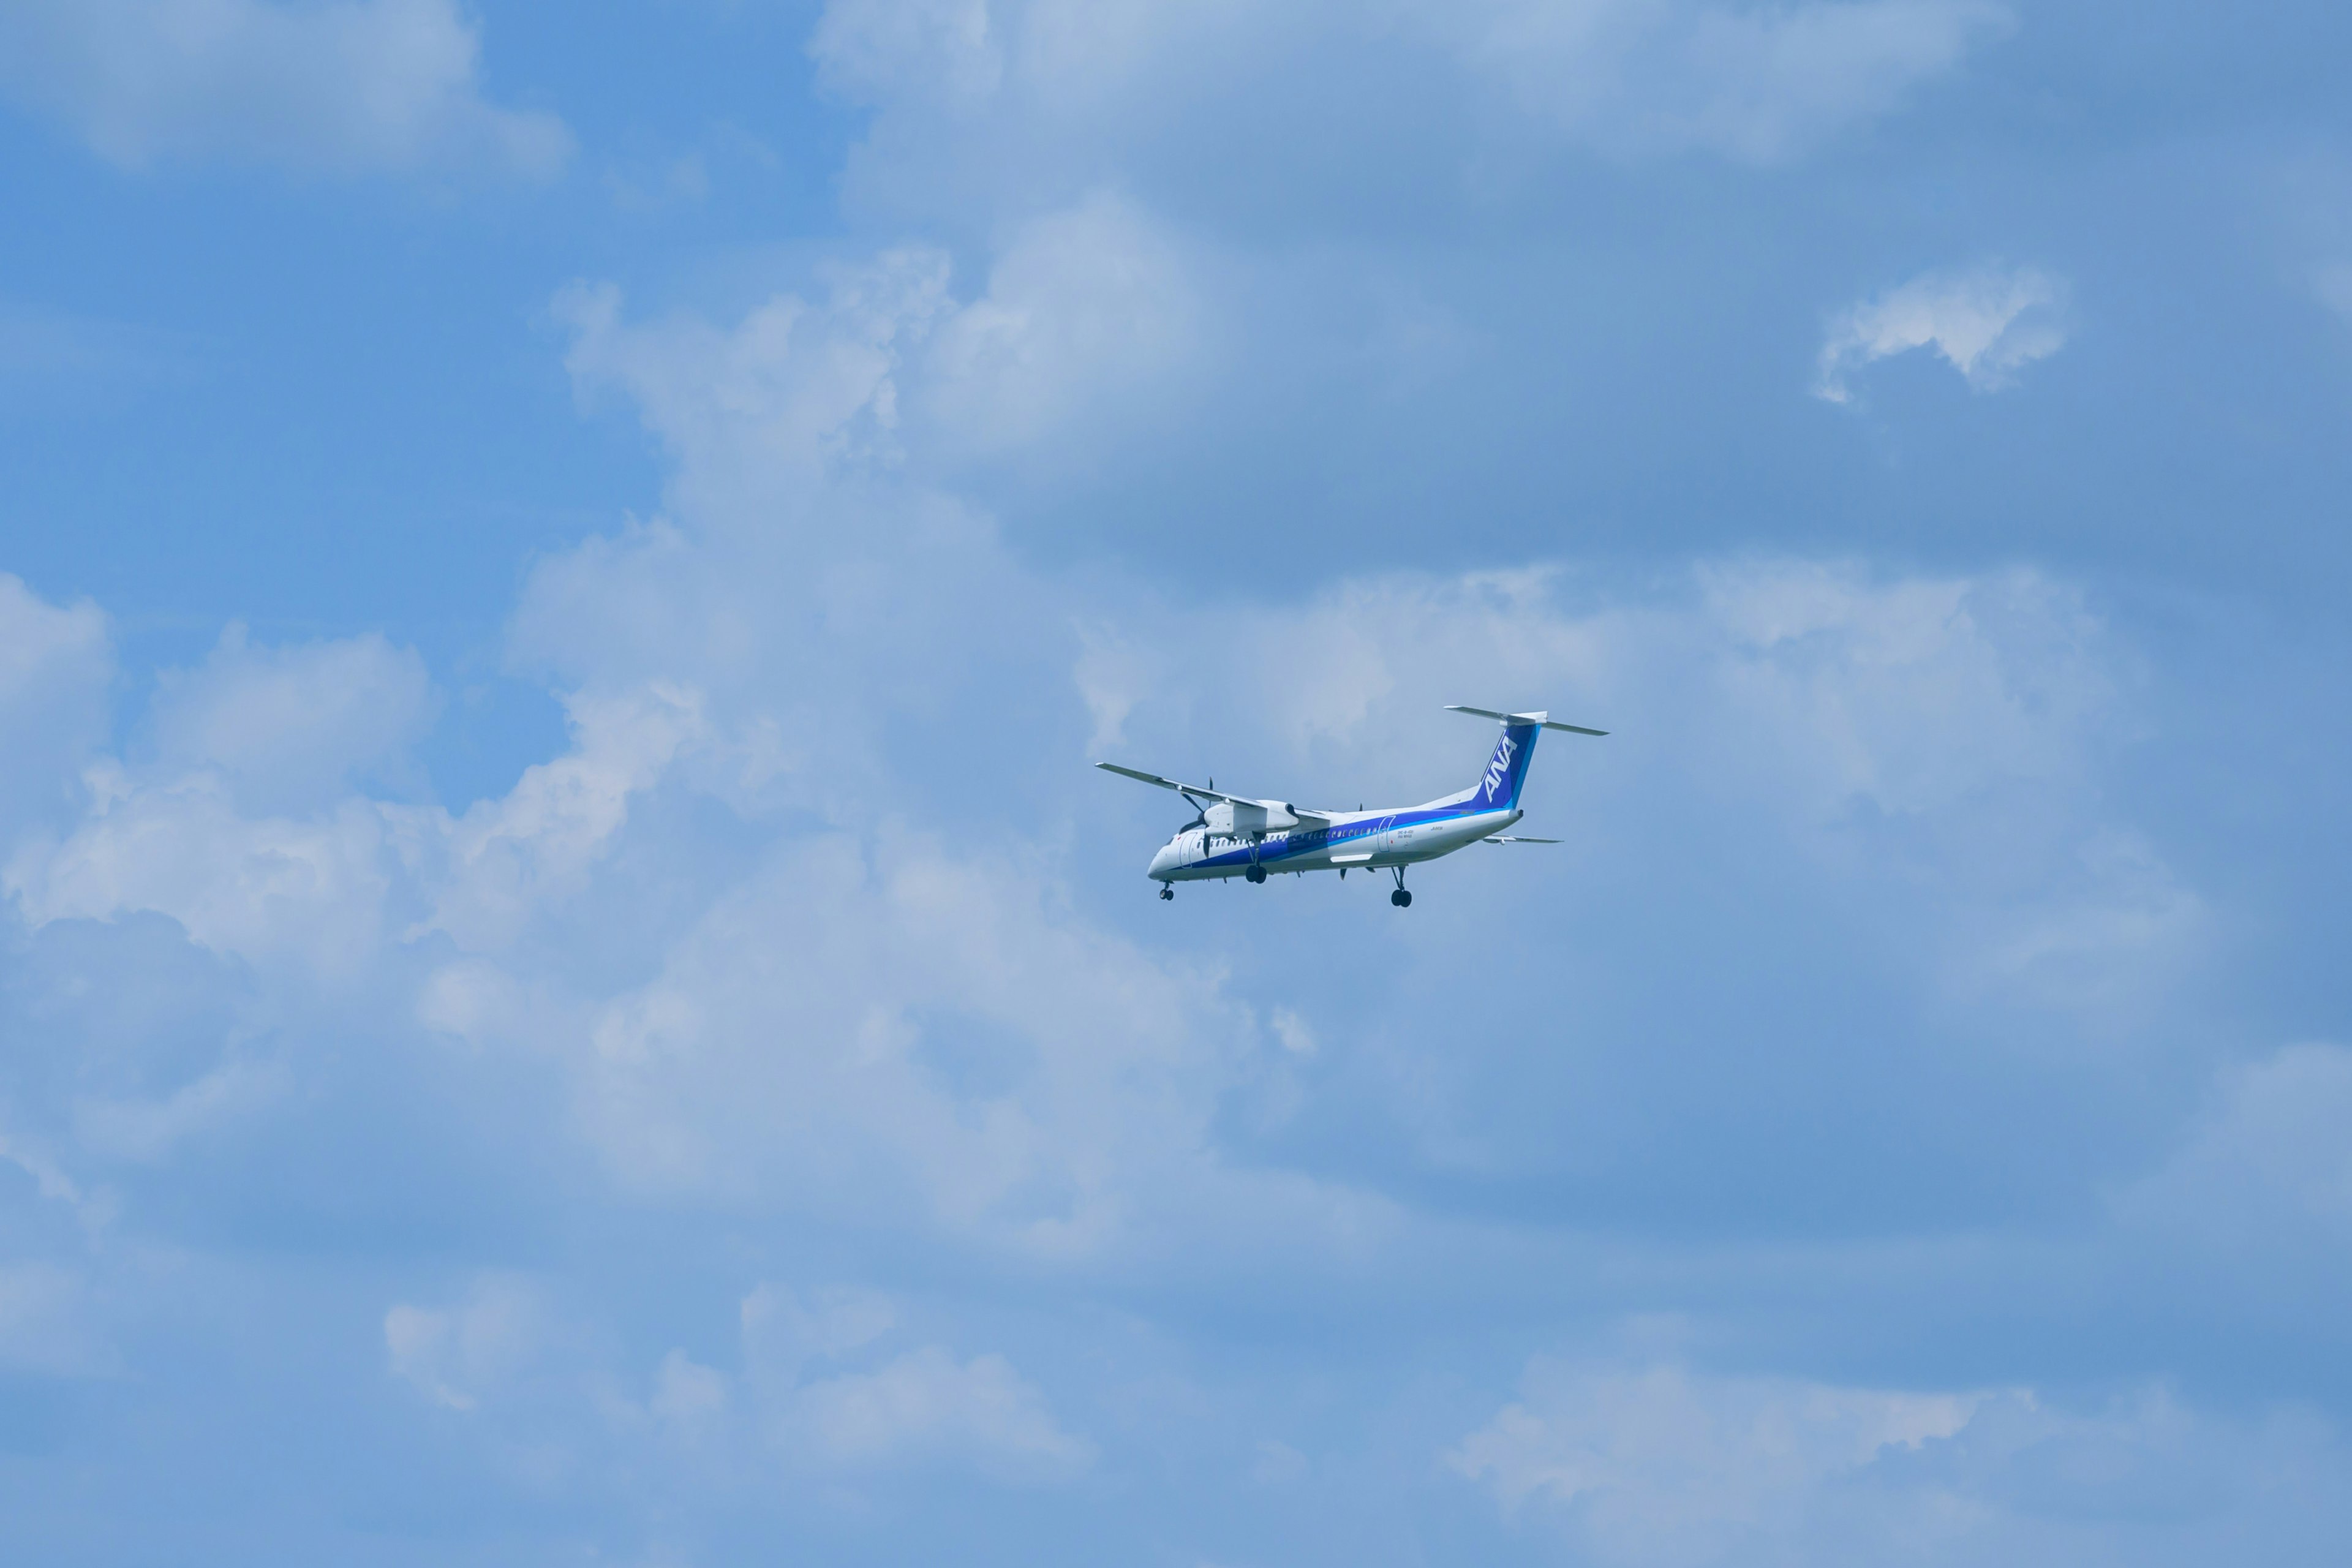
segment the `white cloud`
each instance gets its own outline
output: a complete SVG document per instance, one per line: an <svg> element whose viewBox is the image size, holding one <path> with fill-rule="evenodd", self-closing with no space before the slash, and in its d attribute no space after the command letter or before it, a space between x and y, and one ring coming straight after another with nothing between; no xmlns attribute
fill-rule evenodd
<svg viewBox="0 0 2352 1568"><path fill-rule="evenodd" d="M1931 272L1850 308L1833 320L1819 356L1815 395L1837 404L1850 401L1852 373L1882 358L1931 346L1979 392L2009 386L2021 368L2054 353L2066 342L2065 287L2059 279L2034 268L1989 265L1963 270Z"/></svg>
<svg viewBox="0 0 2352 1568"><path fill-rule="evenodd" d="M0 573L0 748L8 761L0 770L0 860L14 837L36 822L58 817L69 799L81 762L104 737L108 720L107 690L114 669L106 618L91 603L53 606L14 576Z"/></svg>
<svg viewBox="0 0 2352 1568"><path fill-rule="evenodd" d="M1141 1243L1185 1210L1253 1203L1261 1224L1287 1210L1282 1185L1220 1176L1206 1151L1208 1120L1246 1025L1231 1005L1128 942L1056 911L1024 867L945 853L928 842L891 835L869 851L844 837L805 841L777 853L717 901L670 949L657 978L600 1006L577 1075L583 1127L625 1182L652 1191L724 1197L945 1230L1018 1252L1072 1258ZM977 1052L992 1066L977 1079L960 1068Z"/></svg>
<svg viewBox="0 0 2352 1568"><path fill-rule="evenodd" d="M2006 780L2070 782L2088 764L2087 742L2113 721L2127 661L2073 588L2030 571L1954 577L1879 577L1851 563L1736 558L1696 562L1680 581L1591 596L1559 569L1339 580L1302 603L1200 613L1171 625L1133 616L1126 725L1166 727L1187 714L1192 691L1263 668L1285 672L1259 694L1263 718L1215 716L1220 724L1246 723L1301 760L1325 750L1389 768L1402 724L1439 735L1461 722L1430 715L1474 686L1504 701L1537 701L1608 729L1630 716L1704 705L1716 718L1675 728L1739 753L1741 769L1713 775L1724 789L1770 790L1804 818L1834 823L1861 801L1885 813L1929 814L1962 804ZM1405 793L1416 784L1401 776L1377 784Z"/></svg>
<svg viewBox="0 0 2352 1568"><path fill-rule="evenodd" d="M1929 813L1964 801L1997 778L2067 780L2084 766L2083 738L2117 700L2116 655L2102 646L2104 631L2074 590L2026 570L1973 577L1873 580L1850 567L1793 562L1702 564L1703 612L1722 640L1714 679L1727 707L1748 715L1745 737L1803 775L1803 786L1826 815L1862 799L1886 812Z"/></svg>
<svg viewBox="0 0 2352 1568"><path fill-rule="evenodd" d="M1135 151L1196 142L1233 123L1286 125L1300 111L1375 162L1391 138L1423 148L1474 139L1507 149L1570 146L1624 159L1699 153L1752 163L1781 163L1898 109L1912 93L2011 27L2010 9L1993 0L1822 0L1796 5L1668 0L1391 0L1371 5L1332 0L1272 6L1212 0L831 0L808 44L826 84L880 112L847 171L852 199L914 212L975 211L998 219L1054 205L1152 161ZM1332 181L1314 136L1253 150L1251 188L1286 185L1309 203L1365 177L1360 164ZM1416 53L1410 90L1399 92L1399 46ZM1390 159L1400 173L1421 160Z"/></svg>
<svg viewBox="0 0 2352 1568"><path fill-rule="evenodd" d="M637 325L624 321L617 289L577 284L557 299L556 313L575 334L567 363L584 397L608 387L625 393L679 459L678 500L709 522L753 495L891 466L904 454L908 417L921 414L934 449L995 453L1034 444L1139 391L1168 383L1201 356L1206 324L1173 240L1134 203L1101 193L1021 226L996 258L984 292L966 304L952 299L949 258L927 247L890 250L866 266L835 268L824 304L780 293L726 330L689 317Z"/></svg>
<svg viewBox="0 0 2352 1568"><path fill-rule="evenodd" d="M576 284L557 299L556 314L575 334L566 363L583 395L612 386L631 397L646 425L676 452L688 499L717 488L730 495L772 490L780 479L800 483L830 468L890 459L897 452L898 364L948 309L949 259L935 250L910 248L886 253L868 266L838 271L824 307L782 293L752 311L730 332L688 317L644 326L624 323L618 289Z"/></svg>
<svg viewBox="0 0 2352 1568"><path fill-rule="evenodd" d="M287 1077L280 1068L232 1058L160 1097L84 1096L73 1107L72 1121L77 1144L100 1158L152 1164L163 1163L187 1138L256 1112L277 1100L287 1089Z"/></svg>
<svg viewBox="0 0 2352 1568"><path fill-rule="evenodd" d="M370 802L346 798L327 813L305 819L242 816L224 784L205 773L142 787L110 764L92 770L94 805L81 825L61 844L29 847L6 867L4 883L35 924L68 918L108 919L121 912L150 909L173 916L204 946L265 964L287 960L321 975L348 976L374 961L380 950L384 908L395 865L381 810Z"/></svg>
<svg viewBox="0 0 2352 1568"><path fill-rule="evenodd" d="M432 687L422 660L413 649L396 649L380 636L268 648L251 644L243 626L231 625L202 666L163 673L159 681L152 720L161 762L169 770L215 770L230 783L243 806L264 812L297 812L331 801L351 783L368 779L401 758L426 731L436 713Z"/></svg>
<svg viewBox="0 0 2352 1568"><path fill-rule="evenodd" d="M427 866L434 912L407 933L411 938L439 930L472 951L501 948L531 921L578 894L626 822L631 800L654 787L677 757L707 735L699 695L690 689L658 681L614 693L576 693L565 702L574 742L569 753L528 768L507 796L478 802L454 822L440 812L403 815L406 850Z"/></svg>
<svg viewBox="0 0 2352 1568"><path fill-rule="evenodd" d="M1848 127L1884 116L1920 82L1952 70L1971 48L2008 30L2008 9L1989 0L1867 0L1781 5L1726 5L1624 0L1561 5L1558 0L1485 0L1427 12L1477 68L1503 81L1528 117L1601 151L1624 156L1703 151L1744 163L1770 163L1794 157Z"/></svg>
<svg viewBox="0 0 2352 1568"><path fill-rule="evenodd" d="M940 1463L967 1465L1003 1480L1035 1481L1066 1479L1092 1462L1093 1447L1058 1425L1042 1394L1001 1355L986 1354L961 1361L938 1343L894 1352L887 1348L905 1317L898 1303L878 1291L846 1286L804 1290L765 1283L745 1297L740 1310L748 1381L762 1408L769 1436L795 1465L857 1470Z"/></svg>
<svg viewBox="0 0 2352 1568"><path fill-rule="evenodd" d="M673 1349L665 1355L656 1372L654 1390L647 1407L653 1415L675 1428L693 1432L706 1430L724 1415L730 1404L729 1383L723 1373L695 1363L681 1350Z"/></svg>
<svg viewBox="0 0 2352 1568"><path fill-rule="evenodd" d="M449 1306L393 1305L382 1321L386 1372L439 1406L468 1414L495 1463L526 1473L556 1474L611 1462L632 1472L667 1454L703 1471L740 1472L772 1488L779 1474L832 1485L891 1470L959 1468L1013 1484L1067 1480L1093 1463L1094 1446L1064 1427L1040 1390L999 1353L961 1358L938 1342L902 1347L888 1343L901 1314L888 1297L847 1287L803 1292L774 1283L756 1288L741 1303L742 1372L737 1376L674 1347L660 1356L645 1383L615 1373L623 1356L607 1328L559 1317L540 1288L513 1274L484 1273Z"/></svg>
<svg viewBox="0 0 2352 1568"><path fill-rule="evenodd" d="M748 1361L762 1379L787 1388L800 1381L809 1364L834 1361L875 1342L897 1326L899 1315L895 1302L878 1291L838 1286L805 1292L771 1282L755 1288L740 1303L739 1316Z"/></svg>
<svg viewBox="0 0 2352 1568"><path fill-rule="evenodd" d="M1023 446L1054 434L1083 416L1099 416L1107 399L1167 380L1203 353L1204 318L1170 237L1130 202L1100 193L1070 209L1046 216L1024 227L996 258L986 292L943 322L930 349L925 384L929 404L951 445L987 451Z"/></svg>
<svg viewBox="0 0 2352 1568"><path fill-rule="evenodd" d="M85 1278L78 1271L41 1260L0 1262L0 1371L51 1376L88 1376L114 1370L117 1357L98 1329L96 1305Z"/></svg>
<svg viewBox="0 0 2352 1568"><path fill-rule="evenodd" d="M820 67L820 79L832 90L864 101L911 92L935 95L953 103L982 96L994 89L1003 69L1001 50L992 27L989 0L829 0L808 43L808 52Z"/></svg>
<svg viewBox="0 0 2352 1568"><path fill-rule="evenodd" d="M543 178L559 171L571 152L571 137L557 118L494 106L479 91L478 34L449 0L339 0L297 5L257 0L21 0L0 13L0 93L65 125L107 160L130 168L213 157L336 173L479 168Z"/></svg>
<svg viewBox="0 0 2352 1568"><path fill-rule="evenodd" d="M2028 1391L1924 1393L1854 1387L1790 1378L1711 1375L1673 1364L1538 1361L1529 1365L1519 1397L1445 1457L1455 1471L1487 1485L1506 1509L1523 1511L1562 1531L1584 1561L1694 1568L1718 1563L2009 1563L2043 1564L2268 1556L2284 1510L2304 1521L2337 1515L2347 1458L2330 1432L2310 1415L2287 1407L2244 1418L2194 1411L2157 1387L2088 1411L2066 1408Z"/></svg>
<svg viewBox="0 0 2352 1568"><path fill-rule="evenodd" d="M2071 586L2033 572L1879 578L1848 563L1751 559L1697 562L1678 583L1598 594L1564 570L1341 580L1300 604L1128 616L1114 673L1093 647L1072 659L1072 680L1096 706L1115 687L1125 753L1254 757L1248 787L1307 799L1336 779L1349 793L1321 805L1430 798L1464 783L1477 740L1439 709L1453 700L1538 707L1618 732L1601 742L1549 738L1536 765L1547 800L1567 768L1619 781L1580 787L1582 809L1627 826L1656 818L1663 794L1808 858L1807 877L1853 878L1893 908L1912 907L1939 987L2122 1017L2161 995L2208 932L2202 906L2149 842L2111 817L2095 785L2104 758L2136 733L2135 663ZM1249 687L1248 710L1201 706L1200 692ZM1431 757L1464 755L1462 776L1433 769Z"/></svg>
<svg viewBox="0 0 2352 1568"><path fill-rule="evenodd" d="M2352 1050L2331 1044L2307 1042L2222 1071L2205 1114L2187 1142L2161 1169L2117 1194L2121 1210L2137 1223L2193 1237L2202 1244L2233 1253L2293 1251L2317 1262L2347 1263L2346 1243L2352 1243L2352 1150L2344 1134L2352 1122Z"/></svg>
<svg viewBox="0 0 2352 1568"><path fill-rule="evenodd" d="M1297 1056L1310 1057L1317 1052L1318 1043L1313 1030L1304 1018L1291 1009L1278 1007L1273 1011L1270 1021L1272 1029L1284 1049Z"/></svg>
<svg viewBox="0 0 2352 1568"><path fill-rule="evenodd" d="M1455 1471L1487 1484L1508 1508L1537 1501L1559 1510L1580 1542L1601 1562L1681 1563L1756 1560L1759 1546L1800 1529L1823 1490L1864 1472L1890 1449L1910 1449L1961 1432L1987 1396L1980 1394L1919 1394L1757 1378L1709 1378L1678 1366L1577 1365L1539 1360L1529 1367L1521 1396L1446 1457Z"/></svg>
<svg viewBox="0 0 2352 1568"><path fill-rule="evenodd" d="M1009 822L997 804L933 837L931 782L893 747L912 718L963 773L1002 764L933 740L961 711L1003 723L1004 691L1041 691L1052 723L1173 751L1193 724L1256 762L1405 799L1465 781L1427 773L1446 743L1472 768L1482 741L1440 702L1535 703L1619 733L1546 752L1590 784L1599 820L1655 833L1664 795L1780 855L1810 857L1917 921L1922 941L2021 967L2106 963L2128 983L2148 933L2127 919L2050 931L2053 915L2124 908L2166 884L2160 858L2113 850L2093 797L2100 737L2117 724L2129 663L2075 591L2032 572L1888 577L1819 561L1718 561L1643 585L1553 569L1346 580L1295 603L1181 605L1124 583L1101 598L1018 561L971 511L923 491L887 448L918 438L961 313L940 264L900 257L842 273L821 305L782 295L735 326L626 322L611 295L573 295L576 374L629 395L678 456L677 515L544 563L515 622L514 656L565 691L572 743L465 815L372 798L364 780L413 729L425 689L413 661L372 642L261 655L236 640L159 693L156 763L96 767L79 827L17 858L8 883L32 921L159 909L210 948L247 958L274 998L310 973L349 976L395 1033L405 1019L472 1042L468 1060L528 1071L553 1131L574 1135L625 1192L682 1216L752 1215L1096 1279L1203 1270L1307 1273L1460 1233L1349 1184L1229 1152L1266 1100L1362 1054L1347 1011L1251 999L1217 970L1087 912L1051 837L1067 805L1025 785L1039 812ZM565 1333L527 1287L492 1278L454 1304L401 1302L383 1323L390 1372L439 1405L502 1414L485 1437L554 1418L705 1446L755 1432L814 1477L948 1463L1020 1480L1076 1474L1093 1451L1010 1362L909 1332L896 1304L865 1293L754 1292L744 1303L741 1377L651 1345L625 1378L547 1347ZM1728 1467L1731 1515L1693 1523L1702 1544L1777 1509L1775 1488L1834 1486L1948 1416L1937 1396L1770 1386L1691 1394L1702 1460ZM1632 1439L1568 1425L1529 1397L1539 1432L1514 1450L1506 1421L1462 1463L1532 1500L1580 1464L1673 1500L1696 1482L1622 1479L1660 1458ZM218 1083L79 1128L122 1157L169 1157ZM308 807L243 800L230 778L307 777ZM373 694L309 741L287 717L349 689ZM1787 1419L1792 1454L1742 1457L1738 1422ZM2060 909L2046 900L2052 857L2079 850L2085 873Z"/></svg>
<svg viewBox="0 0 2352 1568"><path fill-rule="evenodd" d="M0 409L13 416L37 416L108 405L133 393L184 378L194 366L194 344L184 335L117 321L79 316L0 300Z"/></svg>
<svg viewBox="0 0 2352 1568"><path fill-rule="evenodd" d="M1639 758L1602 811L1640 823L1660 788L1682 790L1876 890L1923 879L1918 949L2013 987L2054 966L2129 989L2169 940L2163 864L2148 851L2100 853L2086 780L2116 698L2117 658L2074 593L2032 574L1885 580L1822 563L1715 563L1667 590L1594 591L1571 608L1558 570L1346 581L1298 605L1175 609L1123 586L1114 658L1071 632L1066 585L1018 563L969 512L930 496L843 434L926 396L936 362L916 349L955 312L940 267L900 257L843 273L822 307L782 295L736 327L625 323L611 295L573 295L576 374L629 393L678 455L680 521L591 542L541 567L516 621L516 654L567 683L573 746L463 816L350 796L304 819L245 811L212 774L248 740L174 742L184 773L100 770L80 829L17 860L8 881L34 920L158 909L216 952L395 983L420 1024L552 1064L576 1130L625 1185L673 1201L828 1217L1089 1268L1153 1257L1212 1231L1226 1255L1297 1256L1299 1234L1347 1249L1405 1223L1393 1207L1346 1186L1220 1159L1218 1108L1237 1088L1268 1081L1267 1052L1301 1063L1334 1056L1297 1015L1244 1007L1218 981L1071 910L1055 858L1015 825L950 845L897 826L924 798L887 748L898 720L998 710L1002 691L1086 684L1097 728L1164 748L1209 717L1201 692L1248 688L1259 700L1213 715L1228 752L1316 766L1367 798L1425 798L1460 781L1430 775L1423 737L1477 747L1445 700L1538 703L1622 731L1579 764ZM679 827L700 801L731 810L763 843L688 885L672 867L715 858ZM2079 853L2086 872L2061 906L2042 902L2052 857ZM447 941L470 956L407 980L406 951ZM248 732L205 719L159 727L199 737Z"/></svg>
<svg viewBox="0 0 2352 1568"><path fill-rule="evenodd" d="M136 771L108 760L87 771L88 808L63 841L31 841L0 869L0 880L34 923L152 910L173 917L204 947L281 971L289 965L341 984L377 969L403 945L440 932L469 949L499 949L577 896L626 821L632 798L648 790L704 732L696 694L664 683L569 700L574 749L526 770L512 791L454 818L437 806L396 805L349 792L299 816L247 807L212 760L256 770L270 784L383 752L407 726L399 711L349 708L348 698L390 699L373 678L390 674L392 693L415 691L406 660L360 656L266 664L257 681L241 668L163 696L171 750L187 749L182 766ZM285 700L341 678L352 683L322 695L325 733L309 737Z"/></svg>
<svg viewBox="0 0 2352 1568"><path fill-rule="evenodd" d="M2347 324L2352 324L2352 264L2338 263L2319 268L2313 276L2314 290L2319 300Z"/></svg>
<svg viewBox="0 0 2352 1568"><path fill-rule="evenodd" d="M386 1311L382 1326L389 1371L437 1403L460 1411L470 1411L528 1371L546 1352L557 1333L536 1292L521 1279L491 1274L477 1280L461 1301L442 1309L396 1303Z"/></svg>
<svg viewBox="0 0 2352 1568"><path fill-rule="evenodd" d="M1093 1447L1057 1425L1041 1394L1001 1355L984 1354L961 1363L936 1344L908 1352L867 1373L851 1373L813 1383L796 1391L781 1418L784 1439L825 1462L856 1468L944 1459L967 1462L998 1478L1018 1480L1056 1480L1074 1475L1092 1463Z"/></svg>

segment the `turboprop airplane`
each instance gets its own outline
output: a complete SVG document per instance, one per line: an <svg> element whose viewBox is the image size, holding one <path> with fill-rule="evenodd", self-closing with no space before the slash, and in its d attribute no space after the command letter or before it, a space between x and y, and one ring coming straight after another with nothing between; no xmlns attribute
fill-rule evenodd
<svg viewBox="0 0 2352 1568"><path fill-rule="evenodd" d="M1257 885L1275 873L1387 869L1395 877L1391 904L1409 908L1413 895L1403 886L1406 867L1452 853L1470 844L1559 843L1557 839L1513 837L1502 832L1520 820L1519 799L1537 737L1547 729L1597 737L1608 731L1552 721L1546 712L1508 713L1449 704L1448 710L1500 721L1502 735L1480 780L1467 789L1419 806L1345 812L1305 809L1287 802L1244 797L1171 779L1108 763L1098 768L1182 795L1199 814L1153 856L1147 875L1161 883L1160 898L1172 900L1175 882L1240 878Z"/></svg>

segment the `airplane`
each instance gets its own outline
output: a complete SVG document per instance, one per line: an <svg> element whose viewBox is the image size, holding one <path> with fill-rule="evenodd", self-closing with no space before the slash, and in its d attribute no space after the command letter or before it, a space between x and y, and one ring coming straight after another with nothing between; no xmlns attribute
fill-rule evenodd
<svg viewBox="0 0 2352 1568"><path fill-rule="evenodd" d="M1594 737L1608 731L1549 721L1547 711L1510 713L1450 704L1446 710L1497 721L1503 733L1482 776L1469 788L1419 806L1345 812L1306 809L1288 802L1243 797L1185 783L1108 763L1096 763L1099 769L1179 793L1199 814L1155 853L1146 875L1160 883L1160 899L1173 900L1175 882L1229 879L1237 876L1260 885L1272 874L1317 870L1387 869L1395 877L1391 903L1409 908L1413 895L1404 887L1405 867L1450 854L1474 842L1553 844L1560 840L1511 836L1501 831L1520 821L1519 799L1537 737L1547 729Z"/></svg>

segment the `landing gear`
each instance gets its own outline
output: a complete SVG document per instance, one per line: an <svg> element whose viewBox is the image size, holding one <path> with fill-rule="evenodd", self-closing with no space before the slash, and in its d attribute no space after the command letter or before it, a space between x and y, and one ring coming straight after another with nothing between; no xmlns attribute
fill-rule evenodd
<svg viewBox="0 0 2352 1568"><path fill-rule="evenodd" d="M1401 908L1410 907L1413 896L1403 887L1403 867L1391 868L1397 885L1391 896L1391 901L1393 906Z"/></svg>
<svg viewBox="0 0 2352 1568"><path fill-rule="evenodd" d="M1263 884L1266 879L1268 874L1262 866L1252 865L1244 872L1245 879L1253 884Z"/></svg>
<svg viewBox="0 0 2352 1568"><path fill-rule="evenodd" d="M1174 894L1173 886L1163 885L1160 890L1159 897L1163 900L1172 900Z"/></svg>

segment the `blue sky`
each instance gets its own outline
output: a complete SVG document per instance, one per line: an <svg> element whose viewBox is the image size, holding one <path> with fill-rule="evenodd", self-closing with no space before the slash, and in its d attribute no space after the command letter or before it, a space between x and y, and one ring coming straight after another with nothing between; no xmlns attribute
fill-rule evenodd
<svg viewBox="0 0 2352 1568"><path fill-rule="evenodd" d="M2348 1532L2352 1204L2341 706L2352 386L2352 154L2341 9L1885 0L698 1L549 7L431 0L0 0L0 1518L41 1563L2323 1563ZM1331 805L1433 797L1468 780L1487 742L1443 703L1549 708L1610 738L1547 737L1527 797L1548 849L1466 854L1420 872L1409 915L1351 879L1153 893L1141 867L1179 816L1087 765L1103 758Z"/></svg>

